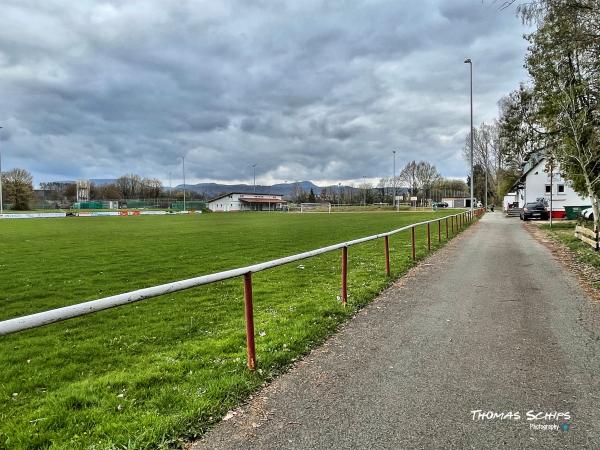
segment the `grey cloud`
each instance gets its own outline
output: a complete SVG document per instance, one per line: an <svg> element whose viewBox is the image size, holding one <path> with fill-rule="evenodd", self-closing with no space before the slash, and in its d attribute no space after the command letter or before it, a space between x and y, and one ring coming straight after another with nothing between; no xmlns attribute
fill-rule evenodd
<svg viewBox="0 0 600 450"><path fill-rule="evenodd" d="M0 134L5 166L20 166L32 170L38 182L47 178L112 177L130 171L167 180L167 172L178 172L178 156L186 153L190 180L229 180L251 179L250 164L257 163L257 175L282 180L294 177L316 180L351 179L389 175L392 149L399 149L399 165L411 159L430 159L446 176L465 176L466 164L457 158L468 128L467 67L461 62L466 55L474 58L476 71L476 121L489 120L496 114L496 100L526 76L520 64L526 47L521 37L524 30L513 13L476 0L379 1L215 1L146 2L38 0L5 0L0 25L0 126L6 127Z"/></svg>

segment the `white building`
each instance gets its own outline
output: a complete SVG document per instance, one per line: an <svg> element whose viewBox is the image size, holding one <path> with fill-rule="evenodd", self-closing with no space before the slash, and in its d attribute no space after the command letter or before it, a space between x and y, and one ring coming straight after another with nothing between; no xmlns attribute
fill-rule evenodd
<svg viewBox="0 0 600 450"><path fill-rule="evenodd" d="M561 218L565 217L565 206L591 206L591 200L576 193L571 186L569 181L563 179L560 174L560 167L554 166L552 172L552 181L550 177L550 172L546 166L547 162L545 157L539 154L534 154L525 165L523 170L523 174L520 179L514 186L516 193L516 198L519 203L519 208L521 208L527 203L542 201L550 208L551 193L552 195L552 215L556 218Z"/></svg>
<svg viewBox="0 0 600 450"><path fill-rule="evenodd" d="M220 212L258 211L275 211L282 210L285 206L287 202L283 199L282 195L231 192L212 199L208 201L208 207L211 211Z"/></svg>
<svg viewBox="0 0 600 450"><path fill-rule="evenodd" d="M447 203L449 208L470 208L471 206L471 202L469 197L443 197L441 201ZM475 206L476 204L476 199L474 205Z"/></svg>

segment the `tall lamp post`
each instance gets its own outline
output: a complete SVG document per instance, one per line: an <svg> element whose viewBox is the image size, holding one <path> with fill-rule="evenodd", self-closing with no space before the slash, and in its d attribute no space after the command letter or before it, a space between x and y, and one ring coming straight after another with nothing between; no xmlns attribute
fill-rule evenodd
<svg viewBox="0 0 600 450"><path fill-rule="evenodd" d="M470 68L470 210L473 211L474 180L473 179L474 175L473 168L473 154L474 144L473 121L473 67L472 60L469 58L464 61L465 64L469 64Z"/></svg>
<svg viewBox="0 0 600 450"><path fill-rule="evenodd" d="M254 194L256 191L256 184L255 169L257 165L256 163L254 164L252 164L253 172L253 188Z"/></svg>

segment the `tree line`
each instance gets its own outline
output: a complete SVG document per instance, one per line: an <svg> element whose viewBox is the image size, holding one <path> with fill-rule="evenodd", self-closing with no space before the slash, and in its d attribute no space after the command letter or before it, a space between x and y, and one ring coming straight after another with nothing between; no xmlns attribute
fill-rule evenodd
<svg viewBox="0 0 600 450"><path fill-rule="evenodd" d="M299 185L295 186L291 198L293 203L309 203L324 202L336 204L365 204L381 203L394 204L394 194L401 197L404 202L409 202L411 197L417 197L418 204L427 204L432 200L439 201L444 197L463 196L468 195L467 186L463 180L443 179L435 165L425 161L412 160L406 164L395 177L381 177L376 185L367 181L357 185L341 186L331 186L323 188L318 193L311 189L305 192Z"/></svg>
<svg viewBox="0 0 600 450"><path fill-rule="evenodd" d="M90 184L89 200L122 200L137 199L150 200L169 199L178 200L183 196L183 192L179 190L166 190L159 179L142 177L136 174L125 174L116 179L113 183L98 185ZM2 182L3 204L9 204L13 210L30 210L37 194L33 186L33 177L27 170L18 168L2 173ZM47 202L53 202L59 206L65 206L77 200L77 187L75 182L42 182L40 186L40 197ZM199 196L193 192L187 192L187 199L193 199Z"/></svg>
<svg viewBox="0 0 600 450"><path fill-rule="evenodd" d="M523 164L535 153L544 155L549 166L559 167L562 177L569 181L578 194L590 198L594 211L595 227L600 225L599 199L600 193L600 4L597 0L532 0L519 5L517 10L521 19L536 29L526 37L529 45L525 60L525 66L529 75L529 79L499 101L499 119L493 125L494 157L498 158L495 166L501 182L497 194L502 196L518 178L521 173ZM489 169L489 165L481 162L481 145L477 143L478 163ZM477 137L483 130L480 126L473 134ZM518 3L514 0L506 4Z"/></svg>

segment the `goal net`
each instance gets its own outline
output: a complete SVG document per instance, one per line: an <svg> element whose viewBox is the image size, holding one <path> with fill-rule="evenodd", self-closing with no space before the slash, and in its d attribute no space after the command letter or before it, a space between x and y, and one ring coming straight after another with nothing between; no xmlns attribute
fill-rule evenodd
<svg viewBox="0 0 600 450"><path fill-rule="evenodd" d="M301 203L300 206L300 211L301 213L308 212L324 212L331 213L331 204L329 203Z"/></svg>

